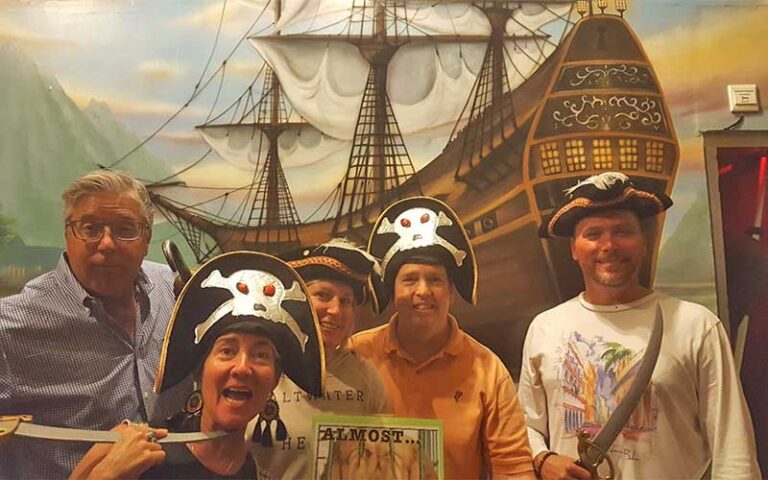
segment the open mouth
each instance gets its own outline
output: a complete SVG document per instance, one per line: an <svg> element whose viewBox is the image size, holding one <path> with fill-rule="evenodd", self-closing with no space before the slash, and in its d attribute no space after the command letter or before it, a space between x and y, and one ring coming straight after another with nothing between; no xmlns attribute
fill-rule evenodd
<svg viewBox="0 0 768 480"><path fill-rule="evenodd" d="M332 323L328 322L320 321L320 327L329 330L336 330L340 328L337 324Z"/></svg>
<svg viewBox="0 0 768 480"><path fill-rule="evenodd" d="M423 238L422 234L414 234L413 237L413 241L420 240Z"/></svg>
<svg viewBox="0 0 768 480"><path fill-rule="evenodd" d="M252 398L253 394L250 390L238 388L227 388L223 390L222 395L226 398L231 400L240 401L246 401Z"/></svg>

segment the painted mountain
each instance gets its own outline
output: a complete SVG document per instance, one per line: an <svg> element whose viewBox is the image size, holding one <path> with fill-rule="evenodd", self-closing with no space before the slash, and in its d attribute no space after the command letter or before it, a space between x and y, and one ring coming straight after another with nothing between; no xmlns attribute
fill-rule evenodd
<svg viewBox="0 0 768 480"><path fill-rule="evenodd" d="M63 245L62 206L60 195L71 181L86 172L112 163L138 143L138 139L124 128L112 114L106 104L93 100L83 111L68 97L54 76L38 67L17 47L11 44L0 45L0 167L0 200L5 214L16 219L16 230L26 246L59 247ZM129 172L141 172L140 177L148 179L160 179L171 173L168 167L145 150L139 150L119 166ZM169 234L169 227L165 226L162 233Z"/></svg>

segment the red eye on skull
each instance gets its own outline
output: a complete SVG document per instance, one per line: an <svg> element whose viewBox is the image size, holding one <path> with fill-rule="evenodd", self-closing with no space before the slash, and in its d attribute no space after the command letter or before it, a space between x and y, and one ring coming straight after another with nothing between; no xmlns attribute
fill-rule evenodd
<svg viewBox="0 0 768 480"><path fill-rule="evenodd" d="M276 291L275 287L273 284L269 284L264 286L263 291L264 295L268 297L273 297Z"/></svg>
<svg viewBox="0 0 768 480"><path fill-rule="evenodd" d="M407 218L403 218L400 223L403 227L408 228L411 226L411 222Z"/></svg>
<svg viewBox="0 0 768 480"><path fill-rule="evenodd" d="M248 286L244 283L240 282L239 281L236 285L237 290L242 293L244 294L248 294L249 292Z"/></svg>
<svg viewBox="0 0 768 480"><path fill-rule="evenodd" d="M428 222L430 217L429 218L429 214L426 213L422 215L420 219L421 223L423 224Z"/></svg>

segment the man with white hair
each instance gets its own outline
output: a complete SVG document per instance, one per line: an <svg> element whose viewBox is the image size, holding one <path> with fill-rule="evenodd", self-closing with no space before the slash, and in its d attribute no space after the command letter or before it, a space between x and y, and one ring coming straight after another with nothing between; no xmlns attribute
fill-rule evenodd
<svg viewBox="0 0 768 480"><path fill-rule="evenodd" d="M178 410L183 403L188 385L182 385L158 398L152 390L164 335L174 302L172 272L165 266L143 260L148 251L152 225L152 210L148 192L142 184L124 173L101 170L89 173L73 182L64 194L66 249L55 269L30 281L19 294L0 300L0 405L0 415L31 414L36 424L106 431L125 419L138 423L162 419ZM65 478L91 444L81 442L35 441L15 436L0 447L0 478Z"/></svg>
<svg viewBox="0 0 768 480"><path fill-rule="evenodd" d="M524 347L519 393L524 408L536 475L542 479L589 479L593 457L584 464L576 462L581 443L578 437L608 430L620 432L610 445L602 445L617 470L617 479L700 479L711 468L712 478L743 479L760 478L751 423L726 335L720 320L704 307L657 292L639 283L639 270L649 251L640 220L655 216L671 206L671 199L662 192L640 189L621 173L607 172L587 179L566 192L566 199L541 225L540 234L546 238L569 236L572 256L582 270L585 292L537 316L530 325ZM659 352L648 366L645 352ZM617 430L607 427L618 419ZM639 372L652 372L650 379ZM581 453L589 458L589 448ZM613 416L618 410L627 415Z"/></svg>

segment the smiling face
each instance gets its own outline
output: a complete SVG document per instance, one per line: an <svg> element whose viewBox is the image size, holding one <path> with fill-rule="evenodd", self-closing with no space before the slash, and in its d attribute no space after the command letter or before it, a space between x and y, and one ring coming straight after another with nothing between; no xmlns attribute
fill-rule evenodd
<svg viewBox="0 0 768 480"><path fill-rule="evenodd" d="M203 408L201 418L201 431L209 431L220 430L229 431L245 429L249 421L264 409L267 401L277 384L278 378L276 365L278 360L274 345L265 337L248 333L230 332L217 338L203 364L201 388L203 400Z"/></svg>
<svg viewBox="0 0 768 480"><path fill-rule="evenodd" d="M449 328L448 315L450 305L453 299L454 288L450 280L445 267L441 265L406 263L401 266L394 281L394 305L399 317L400 321L424 329L425 337L430 337L435 334Z"/></svg>
<svg viewBox="0 0 768 480"><path fill-rule="evenodd" d="M321 330L323 343L327 352L339 348L351 334L354 328L355 320L355 300L354 293L350 285L340 281L331 279L321 279L313 281L308 284L308 291L313 305L317 313Z"/></svg>
<svg viewBox="0 0 768 480"><path fill-rule="evenodd" d="M89 293L106 298L118 298L133 294L134 285L143 259L148 251L150 233L148 228L144 228L140 238L132 241L121 241L112 236L111 228L106 228L100 240L91 242L76 238L70 226L65 231L66 248L69 265L76 278ZM67 217L67 221L82 221L106 223L112 225L128 222L147 223L142 214L142 207L138 200L130 196L107 192L83 195L74 205Z"/></svg>
<svg viewBox="0 0 768 480"><path fill-rule="evenodd" d="M639 285L639 272L644 259L647 254L647 244L636 215L628 210L614 210L592 215L581 220L576 226L571 244L572 257L579 265L582 271L587 293L600 289L627 290L636 289Z"/></svg>

